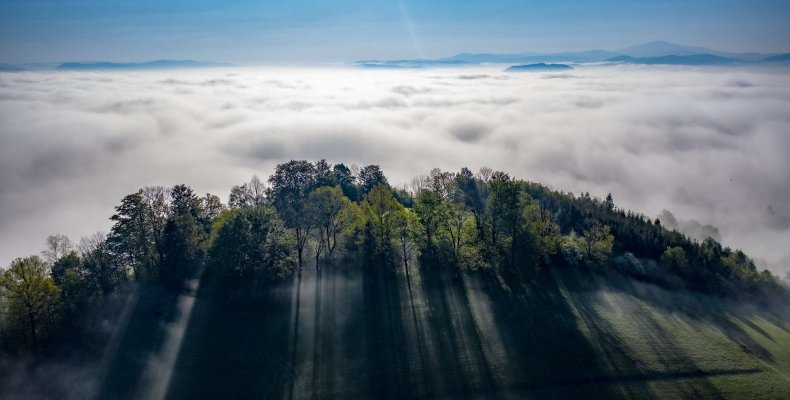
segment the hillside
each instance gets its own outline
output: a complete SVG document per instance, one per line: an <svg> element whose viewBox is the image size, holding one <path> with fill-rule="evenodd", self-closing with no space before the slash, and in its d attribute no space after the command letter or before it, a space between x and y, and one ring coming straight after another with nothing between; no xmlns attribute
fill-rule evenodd
<svg viewBox="0 0 790 400"><path fill-rule="evenodd" d="M686 55L680 56L676 55L672 55L656 57L642 57L620 56L615 57L605 60L611 62L619 62L632 64L655 65L723 65L741 62L738 60L707 54L695 54L693 55Z"/></svg>
<svg viewBox="0 0 790 400"><path fill-rule="evenodd" d="M153 61L134 63L96 62L71 62L59 64L55 69L58 70L150 70L170 69L203 68L226 67L233 65L223 63L205 62L189 60L157 60Z"/></svg>
<svg viewBox="0 0 790 400"><path fill-rule="evenodd" d="M516 65L508 67L505 71L508 72L539 72L562 71L568 71L574 68L570 66L565 64L556 64L536 63L538 64Z"/></svg>
<svg viewBox="0 0 790 400"><path fill-rule="evenodd" d="M699 243L640 214L617 208L611 196L602 199L556 191L491 170L450 172L436 170L416 179L412 189L392 188L377 165L353 169L321 162L292 161L278 166L265 185L257 178L232 188L227 206L211 195L199 198L189 187L145 188L124 198L112 218L115 224L107 238L56 258L49 275L39 279L60 289L52 304L59 314L41 314L32 339L12 317L4 326L3 345L12 357L0 364L0 389L13 397L78 398L426 398L787 398L790 394L790 315L787 287L767 271L759 272L748 257L709 238ZM16 260L5 274L6 282L22 269L36 274L37 256Z"/></svg>

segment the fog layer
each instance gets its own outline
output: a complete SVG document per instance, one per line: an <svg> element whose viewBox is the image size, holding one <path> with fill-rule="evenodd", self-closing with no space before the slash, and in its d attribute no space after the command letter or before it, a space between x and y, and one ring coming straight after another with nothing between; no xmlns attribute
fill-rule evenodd
<svg viewBox="0 0 790 400"><path fill-rule="evenodd" d="M561 190L604 196L611 191L617 204L655 217L667 208L679 221L692 220L717 227L724 244L743 249L762 265L784 275L790 261L790 85L788 70L732 68L624 67L583 67L564 74L506 74L497 69L378 71L342 69L246 69L145 72L44 72L0 73L0 264L7 265L13 258L39 253L48 234L65 233L73 239L110 227L109 217L122 196L146 185L190 184L199 192L212 192L226 199L231 186L248 180L253 173L268 177L277 163L293 159L317 159L358 164L379 163L393 183L404 183L434 167L455 171L466 165L474 170L484 165Z"/></svg>

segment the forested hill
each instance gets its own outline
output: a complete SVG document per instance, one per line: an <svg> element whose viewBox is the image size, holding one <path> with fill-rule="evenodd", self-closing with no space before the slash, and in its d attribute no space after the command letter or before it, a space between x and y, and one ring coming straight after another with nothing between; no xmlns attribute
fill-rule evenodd
<svg viewBox="0 0 790 400"><path fill-rule="evenodd" d="M616 206L610 194L604 199L552 190L542 184L516 179L506 173L483 168L476 174L465 168L456 173L436 169L405 187L392 187L378 165L354 168L320 162L294 161L278 165L266 183L255 176L248 182L231 188L227 205L215 194L198 195L188 186L146 187L124 197L116 207L111 232L84 237L75 247L65 235L51 235L41 256L18 258L2 274L2 350L12 359L39 360L84 352L79 359L100 360L107 373L89 389L100 398L134 398L150 366L136 352L162 354L170 369L158 395L176 397L198 380L204 360L185 350L195 343L215 343L216 325L237 326L235 336L248 329L264 329L260 340L232 338L240 343L268 343L291 353L277 353L297 375L308 358L313 378L329 385L319 367L340 350L318 340L337 322L367 345L368 358L387 347L382 357L392 356L395 364L351 357L347 362L371 366L370 385L357 394L394 396L389 386L417 374L392 352L409 350L393 336L392 322L410 318L393 313L392 304L411 304L417 347L437 357L450 357L477 342L473 355L483 366L471 373L457 365L459 379L472 373L479 390L505 390L528 380L527 390L588 382L580 371L562 379L507 375L514 364L503 364L500 376L487 371L495 354L474 317L445 326L456 339L443 336L426 339L419 332L438 328L442 321L419 318L413 287L420 287L431 318L452 312L448 297L460 308L477 309L482 304L506 304L507 315L518 317L523 310L547 318L546 337L561 327L570 335L566 320L552 324L553 312L563 310L575 321L585 312L557 303L557 299L590 290L587 282L616 287L649 287L680 299L690 296L761 307L788 300L788 287L768 271L758 271L750 257L708 238L701 243L662 226L661 221ZM280 394L306 393L304 382L277 372L266 388ZM157 331L163 321L192 328L176 345L168 345L169 331ZM310 357L299 344L306 340L299 327L307 312L314 319ZM348 307L363 307L362 317L336 315L342 295L359 302ZM646 370L640 367L622 377L604 368L597 379L632 379ZM95 323L98 314L113 322L115 329L103 332ZM422 397L431 397L430 376L421 376ZM223 342L223 355L244 350ZM445 382L437 394L453 395L452 385ZM463 293L487 292L485 302ZM272 323L257 326L257 311ZM10 361L0 365L0 376L12 369ZM97 338L103 349L97 349L85 338ZM548 301L546 310L534 310L535 304ZM432 361L421 359L423 375ZM505 354L522 354L517 345ZM200 321L211 326L196 331ZM145 307L160 310L146 315ZM196 297L195 315L189 316ZM507 342L508 330L499 339Z"/></svg>

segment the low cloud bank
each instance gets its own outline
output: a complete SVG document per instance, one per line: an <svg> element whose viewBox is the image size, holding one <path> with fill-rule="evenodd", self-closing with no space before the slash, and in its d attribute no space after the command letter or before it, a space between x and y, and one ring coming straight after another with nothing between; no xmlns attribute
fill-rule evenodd
<svg viewBox="0 0 790 400"><path fill-rule="evenodd" d="M277 163L293 159L317 159L360 164L379 163L393 182L404 183L434 167L456 171L463 165L475 169L484 165L563 190L602 196L611 191L617 204L656 217L666 208L679 220L715 226L725 244L743 249L763 265L782 275L790 268L790 121L790 73L776 69L653 67L580 67L571 74L507 74L491 69L464 70L376 71L337 69L251 69L100 73L88 72L42 72L0 73L0 263L6 265L14 258L40 252L46 235L61 232L74 239L110 227L109 217L122 196L144 185L191 184L198 192L212 192L226 199L231 186L248 180L253 173L268 177Z"/></svg>

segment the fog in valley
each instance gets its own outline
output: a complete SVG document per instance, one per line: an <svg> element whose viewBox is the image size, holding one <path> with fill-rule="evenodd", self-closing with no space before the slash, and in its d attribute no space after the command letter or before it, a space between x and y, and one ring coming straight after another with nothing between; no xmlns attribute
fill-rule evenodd
<svg viewBox="0 0 790 400"><path fill-rule="evenodd" d="M39 253L48 234L64 233L74 239L111 227L110 215L123 196L143 186L187 183L201 193L210 192L226 199L231 186L245 182L255 173L265 181L277 163L297 159L380 165L393 184L404 184L435 167L450 171L486 166L563 190L603 197L610 191L618 205L655 217L669 210L678 228L717 233L725 245L742 249L764 267L783 276L790 262L790 159L790 74L777 69L610 66L583 66L567 73L507 74L497 68L391 71L342 68L304 69L259 69L247 68L124 72L34 72L0 73L0 250L0 260L5 266L14 258Z"/></svg>

